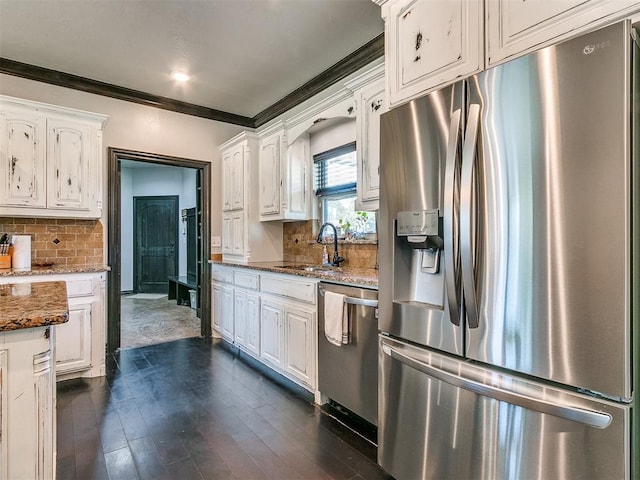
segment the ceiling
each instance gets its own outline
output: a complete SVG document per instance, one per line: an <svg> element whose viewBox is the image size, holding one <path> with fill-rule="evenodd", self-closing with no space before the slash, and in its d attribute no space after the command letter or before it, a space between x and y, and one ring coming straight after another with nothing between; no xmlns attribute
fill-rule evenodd
<svg viewBox="0 0 640 480"><path fill-rule="evenodd" d="M381 34L384 28L379 7L369 0L0 0L0 57L188 103L248 117L253 117ZM185 70L192 78L181 85L170 78L170 71Z"/></svg>

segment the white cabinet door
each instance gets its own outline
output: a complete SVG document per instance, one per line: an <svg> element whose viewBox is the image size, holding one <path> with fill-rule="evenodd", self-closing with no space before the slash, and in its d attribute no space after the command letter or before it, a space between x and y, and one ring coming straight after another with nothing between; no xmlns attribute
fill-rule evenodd
<svg viewBox="0 0 640 480"><path fill-rule="evenodd" d="M260 355L259 345L260 340L259 336L260 328L260 298L258 293L236 288L234 296L235 300L235 308L234 312L235 322L235 330L234 335L236 345L243 348L256 356Z"/></svg>
<svg viewBox="0 0 640 480"><path fill-rule="evenodd" d="M245 251L244 244L244 220L245 222L244 212L240 211L235 213L231 216L231 253L234 255L243 255Z"/></svg>
<svg viewBox="0 0 640 480"><path fill-rule="evenodd" d="M260 174L259 183L259 199L260 205L259 212L261 216L265 216L276 215L280 213L280 199L281 179L280 172L281 152L282 132L278 132L260 141L259 170Z"/></svg>
<svg viewBox="0 0 640 480"><path fill-rule="evenodd" d="M285 371L294 376L311 387L315 389L315 320L316 314L314 310L307 309L287 304L285 307L284 322L285 326Z"/></svg>
<svg viewBox="0 0 640 480"><path fill-rule="evenodd" d="M234 342L234 290L233 286L227 285L222 285L221 290L221 306L220 317L221 333L222 337L231 342Z"/></svg>
<svg viewBox="0 0 640 480"><path fill-rule="evenodd" d="M222 285L217 283L212 283L212 329L217 332L221 334L222 330L223 300L222 293Z"/></svg>
<svg viewBox="0 0 640 480"><path fill-rule="evenodd" d="M69 321L55 327L56 374L89 368L91 364L91 343L92 321L92 303L74 303L70 300L69 305Z"/></svg>
<svg viewBox="0 0 640 480"><path fill-rule="evenodd" d="M222 187L223 195L223 211L243 209L244 203L244 144L239 144L224 152L222 156L223 172L223 183Z"/></svg>
<svg viewBox="0 0 640 480"><path fill-rule="evenodd" d="M92 189L90 183L91 176L89 171L91 155L90 144L91 130L86 124L58 119L47 119L47 143L48 173L47 204L48 208L55 208L81 210L89 210L92 198Z"/></svg>
<svg viewBox="0 0 640 480"><path fill-rule="evenodd" d="M222 168L223 172L222 183L222 197L223 211L230 211L232 208L232 200L233 192L232 194L233 182L233 155L232 157L233 150L225 151L222 156Z"/></svg>
<svg viewBox="0 0 640 480"><path fill-rule="evenodd" d="M257 356L260 356L260 298L259 294L252 292L246 292L246 308L245 312L246 316L246 341L245 346L247 350Z"/></svg>
<svg viewBox="0 0 640 480"><path fill-rule="evenodd" d="M7 110L0 115L0 203L4 205L40 207L46 207L45 158L45 118L37 112Z"/></svg>
<svg viewBox="0 0 640 480"><path fill-rule="evenodd" d="M380 115L387 110L384 80L383 79L357 93L358 111L357 126L358 198L357 206L358 210L378 210L379 199L380 129Z"/></svg>
<svg viewBox="0 0 640 480"><path fill-rule="evenodd" d="M222 227L222 254L243 255L245 250L244 245L244 211L235 211L235 212L223 214Z"/></svg>
<svg viewBox="0 0 640 480"><path fill-rule="evenodd" d="M614 1L602 0L538 0L534 2L505 0L487 0L487 64L493 65L507 58L561 39L604 25L609 17L634 12L640 4L637 0L618 0Z"/></svg>
<svg viewBox="0 0 640 480"><path fill-rule="evenodd" d="M247 295L245 290L236 289L234 293L234 341L237 346L242 347L246 347L247 325Z"/></svg>
<svg viewBox="0 0 640 480"><path fill-rule="evenodd" d="M233 210L244 209L244 178L245 148L244 144L240 144L232 153L232 183L231 206Z"/></svg>
<svg viewBox="0 0 640 480"><path fill-rule="evenodd" d="M232 224L232 215L224 213L222 221L222 236L221 240L222 246L222 254L231 254L233 250Z"/></svg>
<svg viewBox="0 0 640 480"><path fill-rule="evenodd" d="M385 59L388 78L390 105L396 105L464 76L480 71L484 65L483 13L481 0L456 0L444 1L418 0L400 0L389 4L385 27Z"/></svg>
<svg viewBox="0 0 640 480"><path fill-rule="evenodd" d="M287 212L287 218L304 220L309 218L311 185L309 184L310 178L308 171L311 167L310 144L309 135L302 135L288 147L287 170L285 181L286 190L284 208Z"/></svg>
<svg viewBox="0 0 640 480"><path fill-rule="evenodd" d="M260 356L265 360L277 367L283 368L283 334L282 336L283 316L284 312L282 303L262 297L260 305Z"/></svg>

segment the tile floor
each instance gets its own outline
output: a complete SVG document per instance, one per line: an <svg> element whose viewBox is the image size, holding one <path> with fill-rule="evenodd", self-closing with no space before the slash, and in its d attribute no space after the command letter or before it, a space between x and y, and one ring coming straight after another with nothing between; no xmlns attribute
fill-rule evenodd
<svg viewBox="0 0 640 480"><path fill-rule="evenodd" d="M282 386L245 362L218 341L210 343L197 337L145 347L125 350L108 359L106 378L79 379L58 383L57 480L197 479L392 479L375 464L376 448L322 412L310 402L309 396Z"/></svg>
<svg viewBox="0 0 640 480"><path fill-rule="evenodd" d="M129 295L122 295L121 300L121 349L150 345L195 336L200 336L200 319L196 317L196 311L190 307L176 305L176 300L168 300L166 296L158 299L134 298Z"/></svg>

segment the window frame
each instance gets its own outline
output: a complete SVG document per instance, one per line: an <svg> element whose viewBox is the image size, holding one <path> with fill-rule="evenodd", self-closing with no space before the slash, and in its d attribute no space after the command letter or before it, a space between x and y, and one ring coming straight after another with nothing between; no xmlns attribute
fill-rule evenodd
<svg viewBox="0 0 640 480"><path fill-rule="evenodd" d="M314 192L316 196L322 201L322 197L352 194L357 194L357 146L355 141L346 144L342 145L320 153L313 155L314 171L314 175L316 176ZM327 176L327 161L333 158L352 153L356 155L354 160L356 171L356 181L329 187L322 185L327 182L321 182L322 184L318 185L318 177L326 180Z"/></svg>

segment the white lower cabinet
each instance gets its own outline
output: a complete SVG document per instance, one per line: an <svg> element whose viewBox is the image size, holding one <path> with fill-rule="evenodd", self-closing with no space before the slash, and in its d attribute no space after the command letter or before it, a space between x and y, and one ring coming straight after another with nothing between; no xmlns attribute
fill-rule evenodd
<svg viewBox="0 0 640 480"><path fill-rule="evenodd" d="M212 264L212 294L213 304L212 327L222 338L248 353L269 367L312 392L316 389L316 359L317 353L316 330L317 326L316 297L317 280L285 274L261 273L249 268Z"/></svg>
<svg viewBox="0 0 640 480"><path fill-rule="evenodd" d="M284 315L285 371L294 376L304 383L311 386L315 385L315 363L316 342L315 337L316 313L315 309L290 304L285 306Z"/></svg>
<svg viewBox="0 0 640 480"><path fill-rule="evenodd" d="M55 368L57 381L80 377L90 377L103 376L105 372L105 274L101 272L81 273L1 277L0 284L15 283L19 284L49 281L66 281L69 310L69 321L63 324L55 326L54 352L56 361Z"/></svg>
<svg viewBox="0 0 640 480"><path fill-rule="evenodd" d="M45 480L55 478L56 439L55 424L55 410L56 400L55 379L52 362L52 347L58 326L29 328L0 333L0 479L24 479Z"/></svg>
<svg viewBox="0 0 640 480"><path fill-rule="evenodd" d="M261 313L260 317L261 329L261 347L260 356L265 360L274 366L281 368L283 367L283 323L284 307L282 303L276 300L263 297L261 303Z"/></svg>
<svg viewBox="0 0 640 480"><path fill-rule="evenodd" d="M234 341L234 320L235 322L234 313L234 290L232 286L228 285L222 285L221 290L221 331L222 337L230 341Z"/></svg>
<svg viewBox="0 0 640 480"><path fill-rule="evenodd" d="M215 333L220 334L222 328L221 324L222 312L222 285L213 282L211 288L212 292L211 296L212 302L212 329Z"/></svg>
<svg viewBox="0 0 640 480"><path fill-rule="evenodd" d="M236 345L250 352L255 356L260 356L260 299L258 293L236 288L234 294L234 341Z"/></svg>
<svg viewBox="0 0 640 480"><path fill-rule="evenodd" d="M92 303L77 303L69 301L69 322L56 326L55 348L56 354L56 372L61 373L84 369L90 367L91 361L91 331Z"/></svg>
<svg viewBox="0 0 640 480"><path fill-rule="evenodd" d="M235 333L234 322L235 324L234 311L234 290L233 281L234 269L216 265L212 265L212 296L212 327L213 331L227 340L233 343Z"/></svg>

